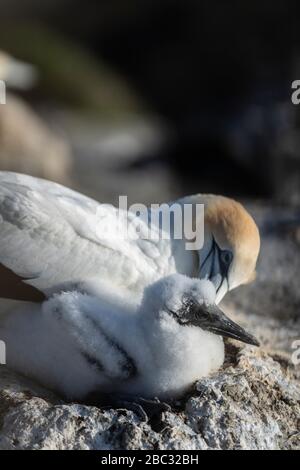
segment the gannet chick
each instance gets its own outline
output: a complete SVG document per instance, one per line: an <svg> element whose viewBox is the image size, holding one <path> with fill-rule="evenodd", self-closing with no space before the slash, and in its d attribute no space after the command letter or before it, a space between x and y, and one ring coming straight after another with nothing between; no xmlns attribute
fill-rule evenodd
<svg viewBox="0 0 300 470"><path fill-rule="evenodd" d="M256 339L228 318L215 304L216 293L213 284L207 280L192 279L180 274L174 274L160 280L145 289L142 301L138 306L118 297L115 292L103 291L102 299L77 292L60 293L44 303L41 308L32 304L26 310L14 311L0 320L0 336L7 344L7 363L10 368L27 375L70 399L83 399L92 393L127 394L131 396L156 397L166 399L180 396L197 380L217 370L224 362L224 346L222 337L229 337L254 345L258 345Z"/></svg>

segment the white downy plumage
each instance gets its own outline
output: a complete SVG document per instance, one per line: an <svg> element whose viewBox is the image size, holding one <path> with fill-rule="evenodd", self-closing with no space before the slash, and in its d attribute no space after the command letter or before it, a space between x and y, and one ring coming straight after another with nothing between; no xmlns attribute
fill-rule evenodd
<svg viewBox="0 0 300 470"><path fill-rule="evenodd" d="M224 344L220 335L232 337L251 344L257 344L256 340L237 325L228 319L215 304L215 289L211 281L194 279L178 274L165 277L146 288L141 304L135 304L130 298L118 297L117 292L107 286L97 297L77 292L67 292L56 295L41 305L29 304L27 308L16 309L10 314L0 318L0 337L6 342L8 366L33 378L69 398L82 400L91 393L123 393L148 397L170 398L180 395L196 380L218 369L224 362Z"/></svg>

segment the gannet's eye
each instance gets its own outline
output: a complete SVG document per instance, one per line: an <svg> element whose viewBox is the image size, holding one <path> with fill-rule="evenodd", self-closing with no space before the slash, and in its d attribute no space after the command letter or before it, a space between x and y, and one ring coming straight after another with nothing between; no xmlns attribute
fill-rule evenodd
<svg viewBox="0 0 300 470"><path fill-rule="evenodd" d="M233 255L231 251L227 250L222 250L220 254L220 259L223 265L228 266L231 264L233 257Z"/></svg>

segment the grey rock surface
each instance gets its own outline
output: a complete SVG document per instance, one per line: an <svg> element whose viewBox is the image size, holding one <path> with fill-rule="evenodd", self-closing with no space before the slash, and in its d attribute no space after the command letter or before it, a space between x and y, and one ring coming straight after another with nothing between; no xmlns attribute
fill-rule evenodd
<svg viewBox="0 0 300 470"><path fill-rule="evenodd" d="M51 449L55 450L68 449L193 449L300 449L300 386L291 372L268 355L248 348L234 354L236 363L227 366L224 370L209 378L198 382L191 396L182 401L182 409L164 413L160 427L144 422L130 410L105 410L78 404L66 404L40 388L2 369L0 384L0 449Z"/></svg>

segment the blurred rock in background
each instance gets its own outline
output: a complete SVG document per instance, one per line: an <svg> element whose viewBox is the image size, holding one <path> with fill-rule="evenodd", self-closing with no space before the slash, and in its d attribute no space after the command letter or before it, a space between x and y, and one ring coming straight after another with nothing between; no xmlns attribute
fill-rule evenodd
<svg viewBox="0 0 300 470"><path fill-rule="evenodd" d="M47 126L21 99L9 94L7 97L6 105L0 108L0 170L5 170L21 172L49 179L66 184L70 183L70 179L72 163L69 144L64 140L53 133Z"/></svg>
<svg viewBox="0 0 300 470"><path fill-rule="evenodd" d="M6 170L22 172L66 183L70 182L71 159L70 148L67 142L55 135L35 112L20 98L6 91L5 102L0 109L0 170ZM0 79L4 81L6 89L13 89L25 91L31 89L37 81L37 71L36 67L16 59L0 49Z"/></svg>
<svg viewBox="0 0 300 470"><path fill-rule="evenodd" d="M8 54L2 50L0 50L0 79L5 81L6 86L14 88L21 90L27 90L33 87L37 80L37 71L35 67L31 65L24 62L18 60Z"/></svg>
<svg viewBox="0 0 300 470"><path fill-rule="evenodd" d="M81 46L47 27L34 23L25 24L18 22L2 28L0 34L1 44L18 57L35 64L39 79L32 90L24 96L50 126L60 132L72 147L72 177L70 185L101 201L118 203L118 195L127 195L132 203L138 200L145 203L156 202L171 199L178 191L179 185L166 163L156 158L166 146L170 134L163 119L154 114L151 110L120 75L93 54ZM13 165L6 160L3 166L11 169ZM41 159L48 160L47 155L41 152ZM58 180L57 176L49 174L48 178ZM142 161L147 161L146 168L142 165ZM10 113L3 108L3 115ZM24 172L24 164L19 169ZM27 169L32 172L32 168Z"/></svg>

